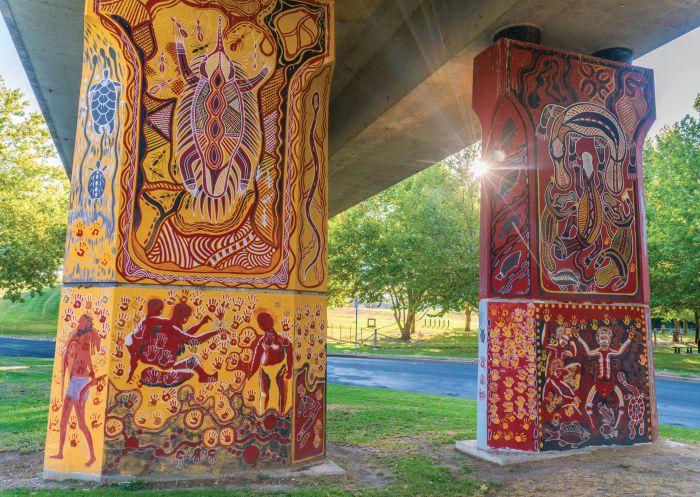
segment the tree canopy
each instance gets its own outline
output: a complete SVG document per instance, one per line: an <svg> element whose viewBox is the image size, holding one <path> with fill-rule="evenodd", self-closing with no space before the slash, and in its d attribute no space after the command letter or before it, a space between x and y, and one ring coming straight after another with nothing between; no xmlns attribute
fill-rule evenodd
<svg viewBox="0 0 700 497"><path fill-rule="evenodd" d="M58 270L63 260L69 188L65 172L59 163L49 133L42 116L28 111L28 106L20 90L11 90L0 78L0 290L6 298L15 301L20 299L23 292L39 293L41 289L56 283Z"/></svg>
<svg viewBox="0 0 700 497"><path fill-rule="evenodd" d="M332 219L329 228L329 295L333 304L355 297L364 302L379 302L388 297L404 339L408 339L415 326L416 314L436 307L443 312L465 309L466 305L476 306L478 299L479 182L471 175L470 166L479 151L472 148L446 160L382 192Z"/></svg>
<svg viewBox="0 0 700 497"><path fill-rule="evenodd" d="M679 122L665 128L654 138L647 142L645 153L645 187L651 295L651 304L655 314L663 316L687 318L693 315L697 323L700 306L700 119L689 115ZM700 113L700 96L695 105L695 110Z"/></svg>

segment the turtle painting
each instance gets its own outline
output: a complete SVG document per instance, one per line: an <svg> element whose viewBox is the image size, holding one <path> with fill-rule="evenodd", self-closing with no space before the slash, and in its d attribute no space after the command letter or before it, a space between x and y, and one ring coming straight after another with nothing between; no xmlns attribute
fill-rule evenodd
<svg viewBox="0 0 700 497"><path fill-rule="evenodd" d="M634 439L638 430L640 436L644 435L645 427L645 421L644 421L646 409L644 396L638 388L628 382L624 372L621 371L617 373L618 380L630 393L624 394L628 404L627 412L629 417L629 439Z"/></svg>
<svg viewBox="0 0 700 497"><path fill-rule="evenodd" d="M185 188L198 200L194 205L210 219L215 220L230 206L236 204L247 192L254 167L258 164L260 151L258 147L262 136L257 99L253 90L262 83L270 70L265 66L253 77L248 76L241 65L230 59L226 53L220 17L219 21L216 48L208 54L199 56L189 62L183 40L178 40L176 46L179 69L188 86L181 101L178 111L178 149L183 151L178 162Z"/></svg>
<svg viewBox="0 0 700 497"><path fill-rule="evenodd" d="M105 171L105 167L101 165L101 161L98 160L94 168L91 169L91 173L88 179L87 189L89 197L93 200L102 198L106 187L106 180L104 172Z"/></svg>
<svg viewBox="0 0 700 497"><path fill-rule="evenodd" d="M110 135L114 132L116 112L119 95L122 89L122 84L115 80L110 79L110 73L109 69L104 69L103 74L103 79L93 85L89 89L88 94L89 108L93 123L94 132L100 135Z"/></svg>

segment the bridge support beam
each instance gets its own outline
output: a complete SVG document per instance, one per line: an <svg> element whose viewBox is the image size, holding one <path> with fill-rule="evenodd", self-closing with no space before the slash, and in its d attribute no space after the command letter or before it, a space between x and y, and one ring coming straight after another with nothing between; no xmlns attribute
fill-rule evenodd
<svg viewBox="0 0 700 497"><path fill-rule="evenodd" d="M483 160L489 165L482 181L479 370L478 399L478 447L483 450L513 449L530 452L561 451L596 445L629 445L652 441L658 436L652 355L642 169L643 140L655 117L652 71L621 63L502 38L475 58L473 106L482 124Z"/></svg>
<svg viewBox="0 0 700 497"><path fill-rule="evenodd" d="M333 0L262 1L179 1L159 2L87 0L82 86L72 179L71 206L46 449L45 477L99 479L136 477L171 479L233 475L253 469L301 467L325 457L325 383L328 101L334 60Z"/></svg>

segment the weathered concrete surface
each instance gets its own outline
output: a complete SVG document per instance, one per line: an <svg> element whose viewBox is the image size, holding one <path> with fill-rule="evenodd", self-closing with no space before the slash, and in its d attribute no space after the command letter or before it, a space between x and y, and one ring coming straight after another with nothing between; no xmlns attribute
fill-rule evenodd
<svg viewBox="0 0 700 497"><path fill-rule="evenodd" d="M464 454L502 466L513 465L560 458L589 453L604 449L622 449L630 447L616 446L590 446L574 450L539 452L528 452L516 450L506 449L491 450L487 451L478 448L476 440L465 440L455 442L455 449ZM637 446L642 445L652 445L651 444L637 444Z"/></svg>
<svg viewBox="0 0 700 497"><path fill-rule="evenodd" d="M330 214L335 214L480 139L480 128L471 108L471 60L488 45L494 32L508 25L530 23L543 29L542 44L588 53L610 46L629 46L638 57L700 25L700 0L591 0L587 2L551 0L337 0L337 61L331 107L330 142ZM83 0L0 0L0 8L7 22L66 167L70 170L76 119L82 45L82 20Z"/></svg>

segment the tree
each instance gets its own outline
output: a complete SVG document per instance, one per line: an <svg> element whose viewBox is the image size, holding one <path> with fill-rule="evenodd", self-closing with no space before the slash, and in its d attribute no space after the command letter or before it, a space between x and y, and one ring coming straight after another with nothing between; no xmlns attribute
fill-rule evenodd
<svg viewBox="0 0 700 497"><path fill-rule="evenodd" d="M645 179L651 296L651 305L655 314L668 317L683 318L694 315L697 341L700 309L700 122L697 117L688 115L679 122L663 129L655 139L648 141L645 150ZM700 95L695 104L695 110L700 112Z"/></svg>
<svg viewBox="0 0 700 497"><path fill-rule="evenodd" d="M386 190L332 219L329 231L329 291L331 302L354 297L367 302L379 302L388 297L403 339L409 341L418 314L437 307L443 313L452 310L462 310L478 301L478 220L479 192L478 183L467 171L476 152L469 150L432 167Z"/></svg>
<svg viewBox="0 0 700 497"><path fill-rule="evenodd" d="M473 257L469 266L470 278L466 283L468 287L463 300L465 315L465 331L470 331L471 315L472 309L478 308L479 302L479 245L480 223L480 200L481 182L475 175L473 168L475 161L482 156L481 141L473 146L465 149L446 160L445 165L451 169L460 179L459 185L464 205L465 226L468 231L469 242L472 249Z"/></svg>
<svg viewBox="0 0 700 497"><path fill-rule="evenodd" d="M41 289L56 283L57 273L63 259L68 203L68 183L65 173L59 163L48 131L41 114L28 112L28 106L20 90L10 90L0 78L0 291L4 292L4 297L14 301L21 300L21 294L28 291L32 294L40 293Z"/></svg>

